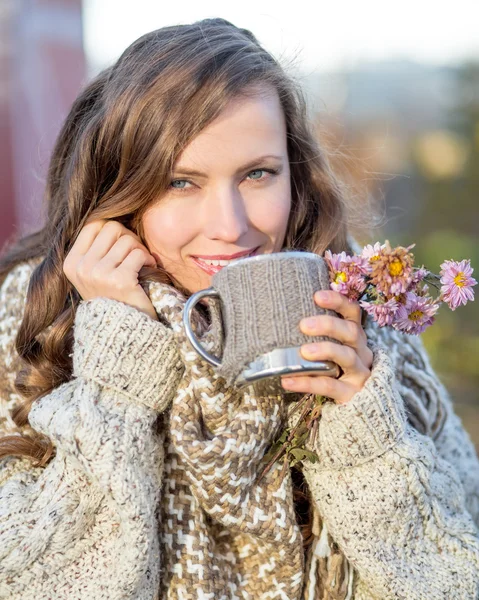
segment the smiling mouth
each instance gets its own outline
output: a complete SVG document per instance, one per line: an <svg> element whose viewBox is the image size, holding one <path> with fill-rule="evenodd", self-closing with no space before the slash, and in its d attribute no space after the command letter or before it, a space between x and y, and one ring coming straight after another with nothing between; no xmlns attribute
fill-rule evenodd
<svg viewBox="0 0 479 600"><path fill-rule="evenodd" d="M237 258L229 260L214 260L208 261L204 259L200 259L195 257L192 257L195 263L203 270L210 274L217 272L227 265L232 264L236 262L247 258L256 255L260 247L258 247L251 253L247 255Z"/></svg>

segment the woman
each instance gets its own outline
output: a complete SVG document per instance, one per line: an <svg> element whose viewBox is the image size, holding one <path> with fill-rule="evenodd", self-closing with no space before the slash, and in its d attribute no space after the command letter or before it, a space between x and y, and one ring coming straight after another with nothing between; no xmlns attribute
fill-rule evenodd
<svg viewBox="0 0 479 600"><path fill-rule="evenodd" d="M330 335L344 345L322 343L316 355L303 348L305 358L335 359L345 372L338 380L315 376L299 378L293 392L326 394L334 401L324 406L315 448L321 460L282 475L277 464L260 481L264 455L278 433L288 393L263 398L252 385L245 392L230 388L186 345L181 318L186 298L212 281L208 257L246 252L270 253L286 247L349 253L358 248L349 231L346 201L310 131L301 92L251 33L219 18L163 29L142 36L86 87L72 106L54 149L46 185L46 227L12 245L1 262L2 435L0 441L0 597L65 599L250 598L317 599L476 598L479 567L479 460L419 339L361 322L359 307L332 291L326 305L338 313L338 318L318 317L305 333ZM215 332L204 305L195 314L198 336L212 345Z"/></svg>

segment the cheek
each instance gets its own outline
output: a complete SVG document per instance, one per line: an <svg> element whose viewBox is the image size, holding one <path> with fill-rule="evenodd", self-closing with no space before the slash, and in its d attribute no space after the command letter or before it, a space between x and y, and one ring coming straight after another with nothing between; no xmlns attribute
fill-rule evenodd
<svg viewBox="0 0 479 600"><path fill-rule="evenodd" d="M291 208L291 197L289 189L277 190L270 194L265 194L255 197L254 201L250 204L249 216L253 225L260 230L273 236L278 236L283 234L286 230Z"/></svg>
<svg viewBox="0 0 479 600"><path fill-rule="evenodd" d="M194 220L186 219L184 210L162 207L157 209L153 209L146 214L143 220L143 225L145 240L151 250L155 250L165 255L173 255L179 252L184 245L186 245L194 234L193 230Z"/></svg>

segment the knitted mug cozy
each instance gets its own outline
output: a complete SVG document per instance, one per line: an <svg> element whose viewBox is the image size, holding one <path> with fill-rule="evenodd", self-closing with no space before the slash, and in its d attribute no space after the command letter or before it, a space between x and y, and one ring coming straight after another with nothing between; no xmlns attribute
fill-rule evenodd
<svg viewBox="0 0 479 600"><path fill-rule="evenodd" d="M300 330L299 324L302 319L314 315L325 315L338 316L335 311L319 306L314 300L315 292L322 289L330 290L330 281L328 267L323 257L314 253L296 250L271 253L243 259L225 267L213 275L210 287L194 294L188 304L204 297L219 299L222 313L224 349L220 358L204 354L203 358L215 366L216 372L224 378L227 384L242 387L243 383L251 383L263 378L268 379L269 393L275 394L286 391L282 388L279 375L264 376L267 372L288 374L288 365L293 367L292 372L296 372L301 363L303 369L300 374L321 371L329 376L337 376L340 372L338 366L332 361L305 361L299 351L302 344L325 341L340 342L326 335L307 335ZM273 362L271 353L282 351L281 359ZM263 372L262 378L252 375Z"/></svg>

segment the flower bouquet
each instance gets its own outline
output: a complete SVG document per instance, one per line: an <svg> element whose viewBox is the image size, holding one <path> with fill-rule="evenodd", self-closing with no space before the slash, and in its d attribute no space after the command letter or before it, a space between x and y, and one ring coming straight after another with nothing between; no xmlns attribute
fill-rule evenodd
<svg viewBox="0 0 479 600"><path fill-rule="evenodd" d="M472 276L473 269L468 258L461 261L446 260L441 264L439 275L430 272L424 266L414 267L414 255L409 251L416 245L392 247L387 239L384 244L366 245L360 253L350 256L343 252L334 255L327 249L324 256L329 271L330 287L353 301L357 301L364 311L381 327L388 326L410 335L419 335L435 321L435 316L441 304L446 304L452 311L474 299L473 287L478 283ZM296 411L301 411L295 426L284 430L264 458L269 461L261 476L265 474L277 460L284 459L284 469L304 460L317 461L317 455L305 448L307 441L314 442L325 397L307 393L294 405L289 417ZM435 289L435 295L431 295L430 286Z"/></svg>

